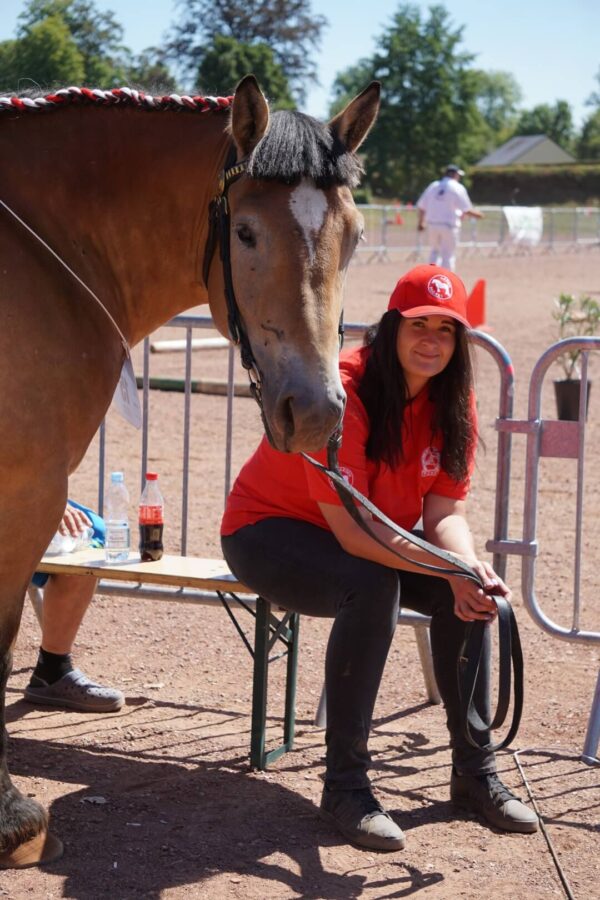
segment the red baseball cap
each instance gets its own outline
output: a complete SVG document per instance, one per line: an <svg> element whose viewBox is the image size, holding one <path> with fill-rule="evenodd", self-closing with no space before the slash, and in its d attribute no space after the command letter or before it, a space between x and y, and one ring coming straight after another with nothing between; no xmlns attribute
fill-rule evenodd
<svg viewBox="0 0 600 900"><path fill-rule="evenodd" d="M388 310L397 309L405 318L413 318L430 315L443 315L454 318L470 329L470 324L467 318L467 293L463 282L455 273L432 264L416 266L400 278L389 299Z"/></svg>

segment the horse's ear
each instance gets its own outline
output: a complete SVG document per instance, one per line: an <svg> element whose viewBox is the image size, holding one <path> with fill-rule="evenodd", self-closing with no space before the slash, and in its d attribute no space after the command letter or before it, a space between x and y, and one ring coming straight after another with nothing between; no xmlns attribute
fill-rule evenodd
<svg viewBox="0 0 600 900"><path fill-rule="evenodd" d="M267 101L262 93L254 75L247 75L239 83L236 89L232 107L231 129L233 137L239 152L242 157L248 156L253 150L266 132L269 122L269 113Z"/></svg>
<svg viewBox="0 0 600 900"><path fill-rule="evenodd" d="M337 136L347 149L353 152L361 145L371 128L378 114L380 103L381 83L374 80L367 88L356 97L336 116L329 123L329 128Z"/></svg>

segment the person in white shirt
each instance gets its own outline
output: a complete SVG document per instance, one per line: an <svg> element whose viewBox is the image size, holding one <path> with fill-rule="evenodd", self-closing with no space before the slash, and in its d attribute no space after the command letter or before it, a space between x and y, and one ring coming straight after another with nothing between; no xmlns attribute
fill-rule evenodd
<svg viewBox="0 0 600 900"><path fill-rule="evenodd" d="M482 218L483 214L473 208L469 195L460 181L465 172L457 166L452 164L447 166L443 177L431 183L425 190L417 202L418 218L418 231L427 229L430 248L429 262L450 270L455 271L456 247L463 216Z"/></svg>

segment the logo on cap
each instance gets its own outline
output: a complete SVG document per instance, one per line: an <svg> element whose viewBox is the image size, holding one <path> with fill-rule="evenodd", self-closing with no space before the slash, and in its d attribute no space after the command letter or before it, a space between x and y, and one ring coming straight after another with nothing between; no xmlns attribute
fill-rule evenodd
<svg viewBox="0 0 600 900"><path fill-rule="evenodd" d="M427 291L436 299L440 301L447 301L451 299L453 295L453 287L449 278L443 274L437 274L430 279L427 285Z"/></svg>

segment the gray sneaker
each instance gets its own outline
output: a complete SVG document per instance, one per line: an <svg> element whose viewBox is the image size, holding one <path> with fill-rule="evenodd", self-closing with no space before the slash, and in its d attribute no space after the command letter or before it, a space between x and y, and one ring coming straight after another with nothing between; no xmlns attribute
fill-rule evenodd
<svg viewBox="0 0 600 900"><path fill-rule="evenodd" d="M124 696L122 692L116 689L97 684L89 679L84 673L77 669L73 669L52 685L33 675L30 683L25 690L24 697L27 701L36 705L42 705L67 708L87 712L113 712L121 709L124 703Z"/></svg>
<svg viewBox="0 0 600 900"><path fill-rule="evenodd" d="M498 829L511 832L532 833L538 831L539 823L537 815L516 797L502 782L496 772L477 776L465 775L458 775L453 769L450 790L451 799L456 805L477 813Z"/></svg>
<svg viewBox="0 0 600 900"><path fill-rule="evenodd" d="M399 850L405 848L405 835L374 797L370 788L351 790L331 791L325 786L322 797L320 811L321 817L340 831L348 840L357 845L371 849L385 851Z"/></svg>

